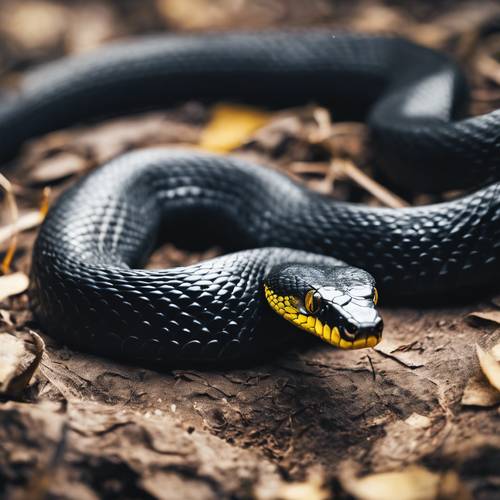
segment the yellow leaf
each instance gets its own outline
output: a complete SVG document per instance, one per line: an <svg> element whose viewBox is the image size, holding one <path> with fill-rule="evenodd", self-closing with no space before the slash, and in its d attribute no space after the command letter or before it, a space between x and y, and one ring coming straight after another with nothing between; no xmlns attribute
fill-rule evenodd
<svg viewBox="0 0 500 500"><path fill-rule="evenodd" d="M267 123L273 114L260 109L242 105L220 103L214 106L212 112L212 117L201 134L200 147L207 150L217 152L228 152L240 146L251 137L252 133Z"/></svg>

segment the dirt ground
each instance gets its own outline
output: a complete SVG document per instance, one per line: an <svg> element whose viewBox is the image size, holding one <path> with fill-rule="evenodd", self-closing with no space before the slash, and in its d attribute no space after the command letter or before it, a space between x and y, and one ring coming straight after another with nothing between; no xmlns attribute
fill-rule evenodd
<svg viewBox="0 0 500 500"><path fill-rule="evenodd" d="M316 500L331 498L390 499L492 499L500 497L500 395L486 379L485 362L480 365L475 345L500 357L500 295L492 293L460 305L396 307L381 303L385 323L384 340L374 349L346 352L309 338L260 364L229 370L174 370L162 373L72 351L40 330L30 314L26 292L31 250L44 207L79 176L124 151L152 145L194 146L236 154L282 170L322 193L375 205L403 206L445 199L456 192L433 196L396 192L378 182L362 125L335 122L335 112L314 104L273 112L221 103L212 108L194 101L171 108L53 133L27 144L12 166L3 170L5 194L0 239L6 275L0 279L0 445L0 497L19 499L82 499L110 498ZM463 65L472 85L470 113L481 113L500 107L500 3L483 1L440 1L212 0L76 1L0 0L0 88L14 87L26 69L64 55L88 51L109 40L148 32L195 31L320 25L369 32L398 32L425 45L447 51ZM216 254L217 248L193 254L167 245L153 253L151 268L184 264ZM21 231L13 244L11 223L17 206Z"/></svg>

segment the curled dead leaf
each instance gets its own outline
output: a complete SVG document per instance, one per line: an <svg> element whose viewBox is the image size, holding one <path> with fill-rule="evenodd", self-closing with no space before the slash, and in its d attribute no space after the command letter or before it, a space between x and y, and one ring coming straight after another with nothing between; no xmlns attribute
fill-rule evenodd
<svg viewBox="0 0 500 500"><path fill-rule="evenodd" d="M45 348L44 343L40 336L33 331L28 333L19 332L15 335L10 333L0 333L0 395L11 397L18 397L27 386L38 367L43 355Z"/></svg>
<svg viewBox="0 0 500 500"><path fill-rule="evenodd" d="M0 301L14 295L17 295L26 291L29 285L29 279L27 275L21 272L17 272L12 274L3 276L0 277Z"/></svg>
<svg viewBox="0 0 500 500"><path fill-rule="evenodd" d="M40 225L43 220L46 210L44 206L42 210L38 210L29 212L19 217L16 223L10 224L0 228L0 243L4 242L18 232L26 231L27 230L32 229Z"/></svg>
<svg viewBox="0 0 500 500"><path fill-rule="evenodd" d="M465 500L471 498L469 493L460 481L456 473L452 472L441 474L434 473L420 466L411 466L399 471L372 474L359 478L344 474L340 481L345 490L359 500L384 500L396 497L400 500L434 500L438 498L447 499L460 499Z"/></svg>
<svg viewBox="0 0 500 500"><path fill-rule="evenodd" d="M37 163L35 168L31 171L27 178L27 181L34 184L43 184L50 183L61 180L83 171L88 167L88 161L84 160L81 156L68 152L62 152L55 156L48 158Z"/></svg>
<svg viewBox="0 0 500 500"><path fill-rule="evenodd" d="M476 351L482 371L485 376L491 385L498 391L500 391L500 363L496 360L492 354L483 350L480 346L476 344Z"/></svg>
<svg viewBox="0 0 500 500"><path fill-rule="evenodd" d="M474 378L469 379L463 393L461 403L464 406L492 407L500 403L500 393L490 386L484 378L472 377Z"/></svg>
<svg viewBox="0 0 500 500"><path fill-rule="evenodd" d="M492 310L490 311L474 312L470 313L467 317L473 320L479 320L491 322L495 323L500 324L500 311L496 310Z"/></svg>

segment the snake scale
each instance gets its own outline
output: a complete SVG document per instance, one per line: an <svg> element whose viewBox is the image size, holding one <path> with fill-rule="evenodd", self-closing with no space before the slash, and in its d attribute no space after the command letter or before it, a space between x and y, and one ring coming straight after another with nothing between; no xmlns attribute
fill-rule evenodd
<svg viewBox="0 0 500 500"><path fill-rule="evenodd" d="M82 179L62 195L52 207L40 231L33 253L30 294L33 311L47 332L80 349L145 363L218 362L251 357L284 339L277 331L289 322L337 346L348 348L371 347L379 341L383 323L375 307L379 291L387 296L446 295L457 290L468 291L495 284L500 276L500 110L476 117L464 117L468 87L456 66L445 56L396 37L340 34L322 30L268 33L155 36L111 45L93 53L52 63L27 76L19 93L0 107L1 158L10 159L26 139L90 119L175 103L184 99L235 99L278 107L313 100L331 107L338 116L367 121L379 171L390 181L416 190L433 191L483 185L461 198L435 205L400 209L376 208L337 201L310 191L277 172L235 158L161 148L132 152L116 158ZM163 270L141 269L159 238L217 242L231 253L192 266Z"/></svg>

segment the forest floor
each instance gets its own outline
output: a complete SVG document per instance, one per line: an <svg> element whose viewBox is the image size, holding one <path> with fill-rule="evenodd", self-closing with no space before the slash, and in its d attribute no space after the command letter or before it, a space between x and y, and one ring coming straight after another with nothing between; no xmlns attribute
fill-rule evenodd
<svg viewBox="0 0 500 500"><path fill-rule="evenodd" d="M294 499L358 498L363 499L495 499L500 495L500 394L488 382L483 370L500 352L500 295L487 295L465 304L434 307L381 305L385 326L383 341L373 349L347 352L311 339L259 364L232 370L177 369L162 373L69 350L42 331L31 316L26 293L32 247L45 205L80 176L123 151L156 145L172 145L230 152L281 170L322 193L375 205L421 204L448 198L452 192L434 196L395 192L375 176L362 124L335 122L335 111L313 104L273 112L223 103L210 107L194 101L171 108L53 133L27 144L11 169L3 171L11 183L6 183L0 240L7 273L0 281L0 496L6 498L54 498L90 500L100 498L217 499L221 498ZM397 32L423 44L446 51L462 64L472 84L471 114L500 108L500 5L496 2L433 1L413 2L298 0L162 0L90 2L0 0L0 88L15 85L27 68L64 55L90 50L110 39L150 32L222 30L290 26L322 26L368 32ZM194 254L166 245L155 251L149 266L162 267L184 264L216 254L217 248ZM11 218L17 206L20 231L13 246ZM480 365L476 345L493 354Z"/></svg>

